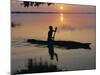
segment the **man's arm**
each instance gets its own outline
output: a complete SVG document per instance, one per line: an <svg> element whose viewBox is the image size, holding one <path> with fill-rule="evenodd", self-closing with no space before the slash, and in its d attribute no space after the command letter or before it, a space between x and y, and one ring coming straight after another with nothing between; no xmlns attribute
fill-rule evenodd
<svg viewBox="0 0 100 75"><path fill-rule="evenodd" d="M55 32L57 31L57 27L55 27L55 30L52 31Z"/></svg>
<svg viewBox="0 0 100 75"><path fill-rule="evenodd" d="M54 31L53 29L54 33L54 34L52 38L54 41L55 34L57 30L57 28L56 26Z"/></svg>

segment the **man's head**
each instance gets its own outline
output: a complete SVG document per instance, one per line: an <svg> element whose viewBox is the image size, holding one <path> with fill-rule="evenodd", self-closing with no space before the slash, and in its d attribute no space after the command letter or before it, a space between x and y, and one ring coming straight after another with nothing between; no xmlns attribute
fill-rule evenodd
<svg viewBox="0 0 100 75"><path fill-rule="evenodd" d="M48 27L50 28L48 29L53 30L53 27L51 26Z"/></svg>

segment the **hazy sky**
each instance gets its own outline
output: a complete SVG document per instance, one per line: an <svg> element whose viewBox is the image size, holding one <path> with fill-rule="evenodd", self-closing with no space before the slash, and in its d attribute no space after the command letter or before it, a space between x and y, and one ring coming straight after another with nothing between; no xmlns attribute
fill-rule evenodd
<svg viewBox="0 0 100 75"><path fill-rule="evenodd" d="M83 5L79 5L63 4L56 4L49 6L48 7L45 3L43 6L41 4L38 8L36 7L31 7L31 6L27 8L26 8L22 5L20 4L23 3L16 0L11 0L12 5L11 7L11 11L19 11L30 12L34 11L32 12L86 12L87 14L68 14L64 15L66 14L52 15L47 15L43 16L39 15L33 15L36 17L34 18L30 15L28 19L24 18L28 15L24 16L26 15L22 16L19 15L15 16L13 14L12 19L13 21L17 21L26 22L25 24L30 25L28 24L32 25L34 23L36 25L42 25L40 24L46 25L50 24L53 25L51 24L56 25L61 24L65 25L61 28L65 30L67 29L72 30L73 30L77 28L80 29L85 28L83 29L95 28L96 26L96 6ZM89 14L87 13L90 12L95 14ZM39 20L39 22L41 23L37 24ZM30 18L31 17L32 17L32 19ZM44 24L43 23L44 21Z"/></svg>
<svg viewBox="0 0 100 75"><path fill-rule="evenodd" d="M31 6L27 8L26 8L22 5L20 4L23 2L15 0L11 0L11 5L12 3L11 10L14 11L42 11L46 12L44 11L51 12L56 11L60 12L64 11L62 12L95 12L96 8L96 6L90 6L82 5L78 5L64 4L56 4L49 6L48 7L45 3L43 6L41 4L38 8L36 7L31 7Z"/></svg>

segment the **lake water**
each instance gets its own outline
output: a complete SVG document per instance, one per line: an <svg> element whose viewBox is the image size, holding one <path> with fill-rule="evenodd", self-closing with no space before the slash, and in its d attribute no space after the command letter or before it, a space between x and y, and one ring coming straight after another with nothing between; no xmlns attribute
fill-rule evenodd
<svg viewBox="0 0 100 75"><path fill-rule="evenodd" d="M65 70L80 70L91 69L95 69L96 65L96 29L95 14L64 14L60 13L62 14L13 14L11 15L12 21L13 22L17 24L21 24L18 26L14 26L16 27L11 28L12 37L11 42L12 42L11 51L12 61L11 59L12 65L12 72L14 72L17 70L24 69L27 63L27 59L32 58L32 59L37 58L37 62L41 56L42 61L47 61L48 63L52 63L57 65L60 69ZM63 40L68 41L68 40L72 41L76 41L86 43L91 43L91 45L90 45L92 49L91 50L85 49L70 49L70 50L58 48L54 48L55 52L59 55L58 56L59 61L58 62L54 59L55 60L51 60L48 53L48 48L44 47L36 47L35 45L27 43L26 40L29 39L36 39L47 40L48 28L51 25L55 27L57 26L58 28L55 38L55 40Z"/></svg>

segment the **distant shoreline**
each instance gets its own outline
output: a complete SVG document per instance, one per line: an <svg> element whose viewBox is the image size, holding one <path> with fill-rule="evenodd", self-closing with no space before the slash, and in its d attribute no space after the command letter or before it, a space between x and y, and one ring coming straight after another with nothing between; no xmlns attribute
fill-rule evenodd
<svg viewBox="0 0 100 75"><path fill-rule="evenodd" d="M16 11L12 11L11 14L96 14L96 12L28 12Z"/></svg>

